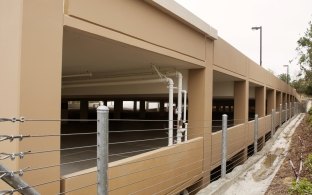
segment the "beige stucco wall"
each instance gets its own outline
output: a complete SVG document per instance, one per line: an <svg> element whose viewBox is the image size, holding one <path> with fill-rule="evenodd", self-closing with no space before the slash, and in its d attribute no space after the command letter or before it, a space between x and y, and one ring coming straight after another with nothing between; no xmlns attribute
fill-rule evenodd
<svg viewBox="0 0 312 195"><path fill-rule="evenodd" d="M62 56L63 0L48 1L33 0L31 1L1 1L1 22L6 28L1 28L1 34L0 38L1 42L1 64L2 69L0 79L4 85L1 85L1 92L6 95L1 98L1 116L12 117L18 117L22 116L28 119L60 119L61 66ZM10 131L1 133L20 135L53 134L60 134L60 122L25 122L21 124L1 123L0 126ZM30 151L34 152L43 150L56 149L60 149L60 142L58 137L53 138L29 139L5 143L4 152L21 152ZM35 168L41 166L55 164L59 164L59 152L36 155L26 155L23 159L12 162L5 163L5 165L15 164L9 167L14 171L28 167ZM33 172L28 172L22 177L28 184L33 185L52 180L59 177L59 167ZM43 194L55 193L59 192L59 186L58 182L35 188Z"/></svg>
<svg viewBox="0 0 312 195"><path fill-rule="evenodd" d="M139 194L154 194L152 193L166 194L170 193L174 194L179 192L194 182L202 176L203 164L203 138L199 137L191 140L185 143L176 145L169 147L156 150L118 161L110 163L108 172L109 182L109 195L115 195L134 193ZM84 186L96 183L96 168L93 168L63 176L61 191L64 192ZM87 188L77 191L65 194L96 194L96 184Z"/></svg>
<svg viewBox="0 0 312 195"><path fill-rule="evenodd" d="M7 1L0 1L0 21L1 25L0 32L0 65L1 69L0 74L0 87L1 95L0 108L0 117L10 117L19 115L20 107L19 96L20 98L20 65L21 35L22 13L23 6L21 2L17 1L5 0ZM19 132L19 124L8 123L0 122L1 134L9 134L7 135L16 134ZM0 147L3 151L4 147L8 152L17 151L19 147L18 148L18 143L14 142L12 143L8 142L0 142ZM8 159L7 160L1 161L8 169L12 170L16 170L18 167L18 161L12 161ZM0 189L11 189L4 182L0 181Z"/></svg>
<svg viewBox="0 0 312 195"><path fill-rule="evenodd" d="M205 60L205 36L188 27L179 21L171 17L147 3L143 1L128 1L120 0L108 1L94 0L90 1L78 0L66 0L66 14L75 17L91 22L106 28L112 29L123 34L143 40L149 43L173 50L203 61Z"/></svg>
<svg viewBox="0 0 312 195"><path fill-rule="evenodd" d="M143 1L126 1L122 0L110 1L92 0L94 1L70 0L65 1L65 16L63 12L63 0L48 1L36 0L19 1L8 0L0 2L0 21L4 26L0 32L0 60L2 69L0 76L1 85L0 90L6 94L1 97L1 105L0 116L15 117L23 116L34 119L59 119L61 104L61 80L63 27L67 26L98 35L109 39L197 65L199 69L189 70L186 79L189 95L189 138L204 137L196 139L198 150L191 152L186 144L171 147L125 160L125 162L140 158L144 159L150 155L158 155L172 150L179 152L181 148L187 151L187 155L180 155L182 164L191 163L198 159L197 169L189 175L173 178L182 169L174 168L155 181L147 177L155 174L161 170L152 170L130 178L126 177L110 184L116 188L116 194L122 194L149 186L145 192L150 193L169 187L166 192L172 192L174 184L183 181L187 182L178 186L179 190L195 182L189 178L204 177L203 184L207 184L209 180L209 170L219 165L220 159L220 132L211 134L212 102L213 96L237 95L237 99L244 100L235 102L243 114L236 117L244 119L244 123L229 129L228 157L231 157L249 145L254 134L249 131L254 126L247 122L249 87L249 82L253 82L261 86L299 97L294 90L249 59L221 38L213 41L204 35ZM21 125L6 123L0 123L2 132L6 134L60 134L60 122L27 122ZM60 148L60 140L58 136L53 138L30 139L20 142L0 143L1 148L5 148L11 152L32 150L33 152ZM27 156L21 161L2 161L11 169L23 168L29 165L33 168L61 163L59 151L45 154ZM245 84L240 90L230 84L227 93L220 92L213 88L213 69L240 79ZM25 174L24 179L31 184L35 184L60 178L60 170L58 166L50 169ZM66 191L81 186L83 182L87 180L91 181L95 178L94 174L80 176L75 179L67 179L62 182L62 190ZM271 115L259 119L259 138L271 129ZM59 183L56 182L37 189L43 194L54 194L59 192ZM126 182L146 177L146 183L117 189ZM134 170L139 167L127 167L123 169L115 168L111 165L110 174L117 175L126 170ZM161 93L167 89L160 89L145 91L141 88L134 93ZM164 160L171 166L175 166L175 156L171 156ZM64 91L64 95L77 95L77 91ZM140 166L152 166L156 162L151 162ZM0 188L7 188L4 184L0 182ZM111 89L110 93L121 93ZM160 182L171 178L171 182ZM80 94L92 94L87 91ZM189 164L187 168L194 166ZM153 186L155 182L160 184Z"/></svg>

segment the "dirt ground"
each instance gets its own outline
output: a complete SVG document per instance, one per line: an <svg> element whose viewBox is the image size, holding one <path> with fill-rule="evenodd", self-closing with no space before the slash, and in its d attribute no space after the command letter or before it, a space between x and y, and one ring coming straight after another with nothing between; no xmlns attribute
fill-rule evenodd
<svg viewBox="0 0 312 195"><path fill-rule="evenodd" d="M292 182L296 178L293 172L290 164L288 159L291 159L297 171L299 169L300 157L300 152L302 149L303 155L303 159L306 159L307 155L312 153L312 127L309 126L307 120L307 114L305 118L299 125L296 129L292 137L289 151L284 161L265 194L268 195L287 194ZM303 166L303 170L300 176L300 178L304 177L309 179L311 182L312 176L307 170L305 166ZM299 139L299 135L302 140L304 146L301 148L301 143Z"/></svg>

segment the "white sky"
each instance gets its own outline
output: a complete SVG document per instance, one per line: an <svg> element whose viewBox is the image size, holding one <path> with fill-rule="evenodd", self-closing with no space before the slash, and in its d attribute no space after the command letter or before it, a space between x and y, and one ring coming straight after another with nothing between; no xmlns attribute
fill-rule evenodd
<svg viewBox="0 0 312 195"><path fill-rule="evenodd" d="M251 30L251 26L262 26L263 30L263 40L262 45L263 49L262 58L262 64L264 68L273 70L274 74L286 73L286 68L282 66L297 56L295 50L299 37L303 35L308 26L308 22L312 19L312 0L174 0L207 23L218 30L218 35L228 42L254 61L259 63L260 32ZM290 75L294 80L300 68L293 62L290 66L289 71Z"/></svg>

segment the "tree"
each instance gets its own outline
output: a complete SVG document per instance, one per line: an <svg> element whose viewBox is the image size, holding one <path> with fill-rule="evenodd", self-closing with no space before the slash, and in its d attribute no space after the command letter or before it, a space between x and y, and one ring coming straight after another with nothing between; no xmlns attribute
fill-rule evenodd
<svg viewBox="0 0 312 195"><path fill-rule="evenodd" d="M291 79L289 74L288 73L288 77L286 73L281 73L283 74L278 75L278 78L287 83L289 83L290 83ZM287 81L288 79L288 82Z"/></svg>
<svg viewBox="0 0 312 195"><path fill-rule="evenodd" d="M310 69L311 71L312 67L312 23L310 20L309 25L305 33L304 32L304 36L300 37L298 41L297 40L298 47L296 48L296 52L297 50L299 56L298 61L299 64L301 69L303 70Z"/></svg>
<svg viewBox="0 0 312 195"><path fill-rule="evenodd" d="M298 45L296 49L298 56L297 61L303 74L303 78L292 82L292 86L300 93L301 92L310 95L312 95L312 22L310 21L306 30L303 36L298 39L297 43Z"/></svg>
<svg viewBox="0 0 312 195"><path fill-rule="evenodd" d="M301 78L297 80L293 80L291 83L291 86L296 89L296 90L299 94L306 93L307 91L306 81L302 78Z"/></svg>

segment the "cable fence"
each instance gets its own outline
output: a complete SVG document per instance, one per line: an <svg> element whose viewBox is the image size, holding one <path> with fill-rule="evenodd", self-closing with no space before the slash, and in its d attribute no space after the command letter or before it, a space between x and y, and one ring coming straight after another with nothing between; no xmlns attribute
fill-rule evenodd
<svg viewBox="0 0 312 195"><path fill-rule="evenodd" d="M0 118L0 122L15 123L25 123L66 122L70 123L58 133L48 133L44 132L28 133L27 129L22 130L27 134L12 135L0 135L0 143L17 145L28 140L29 147L16 147L22 151L4 151L10 148L2 147L0 153L0 179L9 185L12 189L2 190L0 194L40 194L40 189L54 183L62 189L55 194L96 194L176 194L182 192L188 187L200 183L200 187L194 188L188 188L189 192L195 191L216 180L223 177L237 166L244 163L248 157L254 155L264 147L266 139L273 137L277 127L285 121L299 113L299 107L295 105L288 110L281 110L277 113L273 110L271 115L261 117L257 115L244 119L228 118L224 114L221 119L203 121L199 120L181 122L177 120L109 119L109 109L101 103L97 109L97 119L30 119L22 117L18 118ZM37 141L42 144L50 138L55 138L60 141L59 147L54 145L50 147L31 147ZM40 159L53 154L61 160L43 164L31 160L36 156ZM60 177L51 176L44 179L38 179L39 171L53 172L56 168L60 170ZM19 168L11 171L6 165L16 161ZM209 161L211 168L206 169L205 164ZM169 127L169 122L176 123L173 127Z"/></svg>

